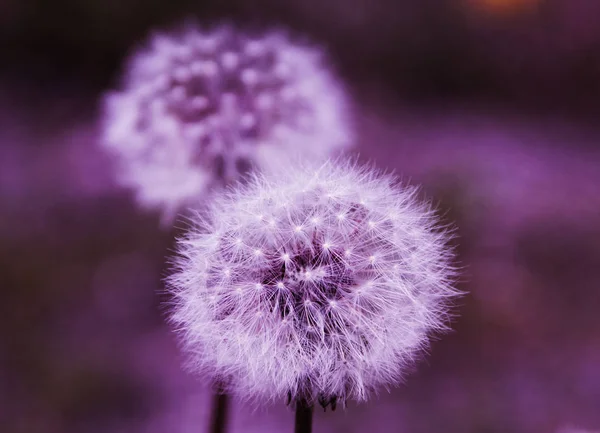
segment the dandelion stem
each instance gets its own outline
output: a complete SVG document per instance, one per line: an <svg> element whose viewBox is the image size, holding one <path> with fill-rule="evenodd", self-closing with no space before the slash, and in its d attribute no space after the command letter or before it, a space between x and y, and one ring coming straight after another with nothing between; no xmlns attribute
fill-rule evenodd
<svg viewBox="0 0 600 433"><path fill-rule="evenodd" d="M213 405L211 414L210 427L210 433L222 433L226 432L229 403L229 396L219 387L215 392L213 396Z"/></svg>
<svg viewBox="0 0 600 433"><path fill-rule="evenodd" d="M295 424L295 433L311 433L312 431L313 409L313 405L308 403L305 399L298 399L296 403Z"/></svg>

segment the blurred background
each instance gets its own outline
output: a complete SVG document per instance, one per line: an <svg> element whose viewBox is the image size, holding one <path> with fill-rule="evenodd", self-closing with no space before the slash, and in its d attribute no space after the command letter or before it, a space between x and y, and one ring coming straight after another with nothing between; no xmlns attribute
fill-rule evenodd
<svg viewBox="0 0 600 433"><path fill-rule="evenodd" d="M600 431L600 16L600 1L596 0L170 0L0 0L0 290L0 431L8 433L111 432L205 432L210 402L209 385L182 372L176 341L165 322L161 279L166 275L165 257L173 254L173 239L182 229L161 230L158 214L136 209L131 192L115 186L109 161L97 146L100 95L117 85L124 58L154 29L167 28L191 16L208 25L223 20L254 28L286 27L325 46L352 97L360 157L420 185L458 227L458 251L465 270L461 288L470 292L458 304L452 333L434 341L427 356L401 386L376 396L368 404L350 405L347 411L316 413L315 432L371 432L576 433ZM282 403L259 411L234 401L230 422L231 432L292 432L293 413Z"/></svg>

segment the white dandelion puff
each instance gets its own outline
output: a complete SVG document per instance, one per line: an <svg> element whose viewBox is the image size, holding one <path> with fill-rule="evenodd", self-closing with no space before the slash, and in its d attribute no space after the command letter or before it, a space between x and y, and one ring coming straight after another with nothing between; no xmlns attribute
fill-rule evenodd
<svg viewBox="0 0 600 433"><path fill-rule="evenodd" d="M398 184L394 178L346 162L327 162L321 165L307 164L269 175L257 175L248 183L216 199L185 238L179 241L174 273L167 281L174 300L172 319L188 353L191 368L225 383L232 383L228 391L245 398L272 399L282 397L333 406L349 399L365 400L371 391L399 382L406 368L426 346L430 333L445 329L451 300L460 294L452 285L455 274L452 249L448 248L449 231L441 228L432 209L416 198L416 189Z"/></svg>
<svg viewBox="0 0 600 433"><path fill-rule="evenodd" d="M311 158L324 158L349 146L353 136L349 113L348 99L339 81L328 67L320 49L294 42L282 32L273 31L259 35L250 36L229 26L222 26L212 30L202 30L193 25L178 32L153 35L143 49L134 53L126 66L126 72L120 89L109 93L104 100L103 145L117 157L121 184L134 189L141 206L162 209L167 218L185 206L197 203L209 190L238 179L250 169L267 170L279 166L292 157Z"/></svg>

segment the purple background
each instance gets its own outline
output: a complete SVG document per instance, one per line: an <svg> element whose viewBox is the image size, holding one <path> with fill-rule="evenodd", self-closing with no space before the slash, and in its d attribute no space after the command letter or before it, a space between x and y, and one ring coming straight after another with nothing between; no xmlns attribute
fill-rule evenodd
<svg viewBox="0 0 600 433"><path fill-rule="evenodd" d="M600 3L596 0L541 0L509 8L475 7L476 0L246 0L208 1L4 0L0 7L0 40L4 49L0 77L0 430L7 433L110 432L205 432L211 400L207 384L182 372L176 341L166 325L161 281L168 269L165 262L181 229L160 230L158 216L135 209L131 193L113 185L111 161L96 148L99 95L116 83L124 57L154 27L168 26L191 14L207 24L223 18L248 27L287 26L325 45L353 97L360 157L420 185L458 227L460 263L465 267L461 288L470 291L458 304L452 332L433 342L429 354L403 384L345 412L316 412L315 432L393 432L556 433L600 430L600 123ZM293 415L282 403L265 410L233 402L231 432L291 432Z"/></svg>

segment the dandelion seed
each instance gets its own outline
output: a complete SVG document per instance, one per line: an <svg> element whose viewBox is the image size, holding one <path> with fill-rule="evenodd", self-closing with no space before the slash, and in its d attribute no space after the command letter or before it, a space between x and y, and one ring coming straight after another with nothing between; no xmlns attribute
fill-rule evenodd
<svg viewBox="0 0 600 433"><path fill-rule="evenodd" d="M414 188L399 185L391 178L349 163L329 162L317 167L299 166L274 174L255 176L250 183L216 199L209 208L208 215L180 241L176 269L168 281L175 300L172 317L189 355L189 365L194 370L231 384L230 392L249 399L286 398L309 406L317 402L332 407L349 399L365 400L373 390L399 382L409 365L426 345L430 334L443 330L452 299L460 294L451 285L456 272L451 265L453 253L447 246L448 234L442 230L429 206L416 200ZM262 261L249 261L244 255L223 255L224 246L233 244L237 232L244 233L246 243L261 251ZM320 221L316 224L304 224L302 241L290 235L288 227L264 225L255 218L260 214L264 220ZM337 201L317 202L322 190L342 185ZM401 216L371 230L369 222L383 221L390 213ZM345 213L351 230L338 222L340 205L349 211ZM237 297L231 296L232 291L253 286L261 295L245 290ZM224 270L232 271L227 280L211 277ZM283 201L290 203L287 208L264 205ZM368 194L369 200L361 205L361 197ZM212 295L217 297L212 304L206 302ZM215 244L214 233L221 234Z"/></svg>

